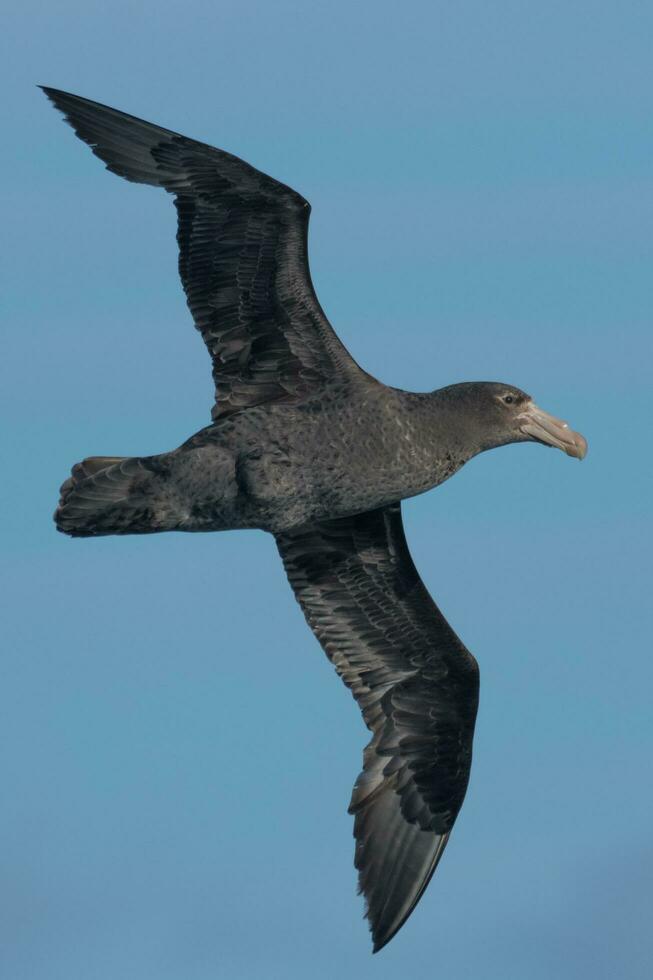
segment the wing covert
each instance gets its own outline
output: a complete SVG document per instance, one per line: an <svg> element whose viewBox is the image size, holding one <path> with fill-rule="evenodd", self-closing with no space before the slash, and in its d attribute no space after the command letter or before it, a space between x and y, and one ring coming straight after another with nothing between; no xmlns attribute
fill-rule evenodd
<svg viewBox="0 0 653 980"><path fill-rule="evenodd" d="M469 777L474 726L478 702L478 670L476 662L447 623L423 585L410 556L404 535L399 503L386 508L343 519L326 521L277 536L277 543L292 586L308 622L334 666L358 702L373 737L364 752L364 767L354 786L350 810L355 816L356 864L376 950L388 942L411 913L436 868L465 795Z"/></svg>
<svg viewBox="0 0 653 980"><path fill-rule="evenodd" d="M43 87L48 97L109 170L131 181L162 187L174 196L178 214L179 272L193 319L212 356L216 395L213 417L269 400L301 398L332 378L352 378L362 373L337 337L318 303L310 277L307 240L310 205L300 194L230 154L105 106L55 89Z"/></svg>

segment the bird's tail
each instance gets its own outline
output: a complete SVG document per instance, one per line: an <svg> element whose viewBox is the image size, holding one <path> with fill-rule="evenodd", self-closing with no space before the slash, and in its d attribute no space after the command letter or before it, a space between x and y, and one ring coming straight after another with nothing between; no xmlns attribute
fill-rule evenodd
<svg viewBox="0 0 653 980"><path fill-rule="evenodd" d="M115 534L148 533L172 529L178 524L160 491L160 479L155 462L156 457L89 457L73 467L70 478L65 481L60 490L60 500L54 518L58 530L72 536L91 536Z"/></svg>

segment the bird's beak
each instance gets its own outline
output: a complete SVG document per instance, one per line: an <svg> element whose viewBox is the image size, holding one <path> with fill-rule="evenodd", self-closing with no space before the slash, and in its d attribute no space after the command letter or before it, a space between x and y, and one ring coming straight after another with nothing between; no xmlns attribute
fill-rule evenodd
<svg viewBox="0 0 653 980"><path fill-rule="evenodd" d="M523 412L517 417L522 432L532 438L562 450L568 455L581 459L585 457L588 447L587 442L581 434L570 429L568 423L553 416L541 409L531 401Z"/></svg>

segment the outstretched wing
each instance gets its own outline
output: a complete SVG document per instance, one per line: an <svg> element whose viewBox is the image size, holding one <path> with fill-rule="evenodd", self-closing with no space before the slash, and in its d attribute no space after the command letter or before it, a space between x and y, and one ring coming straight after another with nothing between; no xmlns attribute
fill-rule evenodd
<svg viewBox="0 0 653 980"><path fill-rule="evenodd" d="M308 622L338 672L358 702L373 737L364 752L364 768L354 786L350 811L355 817L356 861L360 889L365 895L375 952L388 942L410 915L436 868L465 795L469 777L473 735L478 702L478 664L451 629L426 590L414 566L405 540L399 504L348 518L325 521L277 536L277 543L289 579Z"/></svg>
<svg viewBox="0 0 653 980"><path fill-rule="evenodd" d="M100 104L45 86L44 92L109 170L131 181L159 186L174 194L178 215L179 271L191 313L211 355L216 392L214 418L232 410L272 400L300 398L336 376L349 377L362 373L337 337L320 307L312 285L308 263L307 240L310 206L298 193L260 172L237 157Z"/></svg>

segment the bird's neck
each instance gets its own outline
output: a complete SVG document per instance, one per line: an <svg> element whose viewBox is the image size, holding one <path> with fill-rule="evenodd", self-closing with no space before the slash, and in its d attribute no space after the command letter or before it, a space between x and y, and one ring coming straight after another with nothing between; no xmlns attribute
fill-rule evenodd
<svg viewBox="0 0 653 980"><path fill-rule="evenodd" d="M440 484L454 474L469 460L476 455L497 445L486 431L483 420L476 417L472 406L461 405L460 393L452 393L451 389L444 388L428 393L402 393L401 406L397 419L401 418L398 458L412 476L414 482L413 493L417 493Z"/></svg>
<svg viewBox="0 0 653 980"><path fill-rule="evenodd" d="M439 389L424 395L425 410L429 420L424 422L437 444L459 455L465 462L480 453L499 446L510 440L504 431L500 431L489 422L483 406L473 394L475 386L463 384L458 384Z"/></svg>

